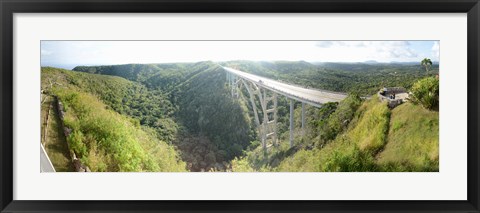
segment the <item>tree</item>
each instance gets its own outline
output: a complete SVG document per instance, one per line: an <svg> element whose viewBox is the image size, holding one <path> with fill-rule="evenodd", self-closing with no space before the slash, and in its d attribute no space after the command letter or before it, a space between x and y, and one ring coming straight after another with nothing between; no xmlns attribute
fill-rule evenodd
<svg viewBox="0 0 480 213"><path fill-rule="evenodd" d="M424 58L421 62L421 66L422 64L423 68L424 66L428 75L429 69L432 65L432 61L430 59L426 58Z"/></svg>
<svg viewBox="0 0 480 213"><path fill-rule="evenodd" d="M424 108L431 110L438 110L439 106L439 81L437 78L433 77L427 77L425 78L420 80L413 85L411 90L412 94L411 100L415 103L421 104Z"/></svg>

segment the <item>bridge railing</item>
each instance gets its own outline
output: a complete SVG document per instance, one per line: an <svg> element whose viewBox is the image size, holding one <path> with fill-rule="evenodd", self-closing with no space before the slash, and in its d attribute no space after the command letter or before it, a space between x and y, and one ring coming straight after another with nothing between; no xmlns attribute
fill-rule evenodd
<svg viewBox="0 0 480 213"><path fill-rule="evenodd" d="M330 93L334 94L347 96L347 93L334 91L327 90L316 88L309 88L311 87L306 88L300 85L294 84L295 83L286 82L279 80L275 80L284 84L286 84L292 86L303 88L316 91L321 92Z"/></svg>
<svg viewBox="0 0 480 213"><path fill-rule="evenodd" d="M280 90L274 88L262 83L260 83L250 79L247 77L239 75L236 73L229 70L229 69L236 70L234 69L226 67L222 67L224 70L234 75L243 79L251 82L256 85L270 90L288 97L291 98L295 99L298 101L309 103L309 104L320 107L320 106L325 103L320 103L314 100L306 98L307 97L301 97L297 95ZM336 92L313 88L305 88L301 86L289 83L281 82L282 84L286 84L288 85L311 90L320 92L333 94L338 95L340 95L346 97L346 93ZM253 75L255 74L248 73L247 74ZM235 70L239 72L243 71ZM341 99L339 100L335 100L337 101L341 101ZM337 99L335 98L330 98L333 99Z"/></svg>
<svg viewBox="0 0 480 213"><path fill-rule="evenodd" d="M265 88L272 91L285 96L289 98L291 98L301 102L304 102L317 107L321 107L324 103L321 103L317 101L304 97L299 96L294 94L283 91L267 85L265 84L260 83L250 79L243 76L238 75L234 73L230 72L231 73L241 78L250 82L260 87ZM338 93L338 95L342 95L347 96L343 93ZM323 92L330 93L332 92L323 91L323 90L319 92ZM294 86L296 85L291 85ZM337 100L340 101L342 100ZM334 101L329 101L332 102Z"/></svg>

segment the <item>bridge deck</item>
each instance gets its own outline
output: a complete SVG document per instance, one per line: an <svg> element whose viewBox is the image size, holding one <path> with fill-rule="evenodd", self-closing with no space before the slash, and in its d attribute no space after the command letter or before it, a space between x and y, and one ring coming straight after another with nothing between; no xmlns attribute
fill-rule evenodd
<svg viewBox="0 0 480 213"><path fill-rule="evenodd" d="M294 85L283 83L278 81L248 73L242 71L227 67L222 67L227 71L246 80L250 81L256 84L256 85L273 91L286 96L290 98L316 106L320 106L325 103L330 102L338 102L344 99L347 95L343 93L334 92L323 90L309 89Z"/></svg>

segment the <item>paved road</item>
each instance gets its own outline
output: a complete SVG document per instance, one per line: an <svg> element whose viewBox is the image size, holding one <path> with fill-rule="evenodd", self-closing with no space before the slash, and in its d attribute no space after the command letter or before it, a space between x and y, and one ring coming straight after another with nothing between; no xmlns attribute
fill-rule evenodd
<svg viewBox="0 0 480 213"><path fill-rule="evenodd" d="M41 172L55 172L55 170L43 146L43 145L40 144L41 148L40 155L40 160Z"/></svg>
<svg viewBox="0 0 480 213"><path fill-rule="evenodd" d="M320 106L325 103L330 102L338 102L344 99L347 95L343 93L333 92L324 90L310 89L294 85L279 82L268 78L262 77L231 68L227 67L222 67L227 71L257 84L258 86L263 87L269 89L293 99L299 101L308 103L316 106Z"/></svg>

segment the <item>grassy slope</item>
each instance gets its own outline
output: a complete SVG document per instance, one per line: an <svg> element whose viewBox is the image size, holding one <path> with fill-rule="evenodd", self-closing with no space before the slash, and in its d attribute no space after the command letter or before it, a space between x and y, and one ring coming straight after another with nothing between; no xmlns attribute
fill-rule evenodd
<svg viewBox="0 0 480 213"><path fill-rule="evenodd" d="M388 127L388 121L389 111L386 105L380 102L375 97L362 104L357 111L353 120L350 124L346 132L338 135L336 139L327 144L322 149L302 150L296 153L292 157L288 158L280 164L278 171L371 171L376 169L373 163L373 155L384 143L385 134Z"/></svg>
<svg viewBox="0 0 480 213"><path fill-rule="evenodd" d="M380 102L377 98L373 98L364 102L357 111L354 118L346 131L340 134L333 140L321 148L301 149L282 159L278 166L274 168L255 166L259 164L264 165L259 149L248 152L246 157L232 161L232 171L295 171L299 172L310 171L428 171L438 171L438 112L428 111L419 106L408 103L402 105L390 111L385 103ZM274 153L289 153L288 146L283 145ZM269 157L275 156L269 153Z"/></svg>
<svg viewBox="0 0 480 213"><path fill-rule="evenodd" d="M79 88L86 92L93 94L114 110L122 114L135 117L140 121L142 125L153 127L158 120L166 118L173 113L173 108L165 95L158 91L149 90L144 86L138 83L127 80L121 77L104 75L93 75L88 73L74 72L66 70L62 70L49 67L44 67L42 70L42 78L46 79L42 83L42 87L50 81L55 81L61 84L70 84Z"/></svg>
<svg viewBox="0 0 480 213"><path fill-rule="evenodd" d="M386 142L386 135L388 131L389 127L390 111L385 103L380 102L376 96L373 96L370 100L366 101L357 111L356 122L355 119L352 123L353 128L347 132L350 140L355 142L359 146L360 150L372 153L372 154L376 152L384 146Z"/></svg>
<svg viewBox="0 0 480 213"><path fill-rule="evenodd" d="M388 134L388 143L385 148L378 156L378 163L384 166L386 170L391 170L395 168L403 170L416 171L438 171L439 167L439 113L434 111L430 111L416 105L410 103L406 103L392 110L392 114L390 124L390 130Z"/></svg>
<svg viewBox="0 0 480 213"><path fill-rule="evenodd" d="M42 67L42 88L48 87L51 81L55 87L64 86L75 87L89 93L94 94L101 99L109 101L108 105L121 105L123 96L128 93L128 89L132 88L133 83L123 78L119 77L100 75L94 75L86 73L74 72L67 70L48 67Z"/></svg>
<svg viewBox="0 0 480 213"><path fill-rule="evenodd" d="M139 126L138 122L109 109L99 98L75 86L80 81L84 81L98 78L98 81L102 81L104 86L111 84L116 86L120 93L123 84L129 84L128 81L117 77L97 76L94 78L82 78L85 74L77 75L70 71L51 68L44 68L42 71L42 83L48 82L47 78L54 79L57 83L50 92L58 96L65 106L65 125L73 129L73 132L67 139L79 157L94 171L185 171L185 163L178 160L178 155L173 148L164 142L157 139L151 129ZM77 83L71 83L77 81Z"/></svg>

